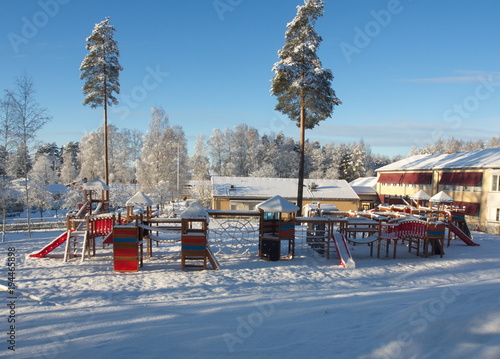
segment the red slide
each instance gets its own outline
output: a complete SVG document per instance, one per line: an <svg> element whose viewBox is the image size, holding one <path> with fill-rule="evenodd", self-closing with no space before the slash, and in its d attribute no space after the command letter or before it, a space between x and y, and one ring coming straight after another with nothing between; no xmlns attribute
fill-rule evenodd
<svg viewBox="0 0 500 359"><path fill-rule="evenodd" d="M478 246L480 245L476 243L459 228L455 225L453 223L449 223L449 229L457 236L468 245L471 246Z"/></svg>
<svg viewBox="0 0 500 359"><path fill-rule="evenodd" d="M63 232L63 233L43 248L40 251L31 253L29 256L30 257L42 258L44 257L53 250L59 246L67 240L67 232Z"/></svg>

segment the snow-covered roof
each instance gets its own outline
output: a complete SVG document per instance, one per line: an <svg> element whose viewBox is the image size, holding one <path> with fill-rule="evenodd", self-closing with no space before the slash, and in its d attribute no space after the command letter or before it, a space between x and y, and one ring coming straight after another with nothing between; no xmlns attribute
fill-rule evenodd
<svg viewBox="0 0 500 359"><path fill-rule="evenodd" d="M297 190L298 180L287 178L265 178L243 177L232 177L214 176L212 180L213 197L245 198L264 199L273 197L279 195L284 198L293 199L297 198ZM349 184L344 180L308 179L304 179L304 185L303 198L309 200L318 200L322 199L335 200L359 200L359 197Z"/></svg>
<svg viewBox="0 0 500 359"><path fill-rule="evenodd" d="M452 198L447 194L443 191L440 192L433 196L429 199L431 202L448 203L453 203L454 201L454 199Z"/></svg>
<svg viewBox="0 0 500 359"><path fill-rule="evenodd" d="M371 195L376 196L377 194L375 187L376 188L377 181L377 177L362 177L357 179L350 182L349 184L353 189L356 193L358 195Z"/></svg>
<svg viewBox="0 0 500 359"><path fill-rule="evenodd" d="M353 187L367 187L376 188L377 182L377 178L376 176L374 177L361 177L357 179L350 182L348 183Z"/></svg>
<svg viewBox="0 0 500 359"><path fill-rule="evenodd" d="M418 155L407 158L377 169L377 172L402 171L413 170L452 170L477 169L500 168L500 148L491 148L487 149L447 154L423 155Z"/></svg>
<svg viewBox="0 0 500 359"><path fill-rule="evenodd" d="M277 195L257 205L256 208L262 210L266 212L272 212L277 213L275 212L286 213L293 213L297 211L299 207L289 201L278 195Z"/></svg>
<svg viewBox="0 0 500 359"><path fill-rule="evenodd" d="M109 190L109 186L104 183L103 181L96 177L92 181L85 183L84 182L83 188L87 190Z"/></svg>
<svg viewBox="0 0 500 359"><path fill-rule="evenodd" d="M193 202L190 206L181 213L180 217L183 219L208 219L209 215L207 211L197 202Z"/></svg>
<svg viewBox="0 0 500 359"><path fill-rule="evenodd" d="M68 189L66 185L60 184L50 184L46 186L46 189L53 194L62 194L66 193Z"/></svg>
<svg viewBox="0 0 500 359"><path fill-rule="evenodd" d="M139 191L125 203L127 207L132 206L152 206L154 203L148 196L143 193L144 192Z"/></svg>
<svg viewBox="0 0 500 359"><path fill-rule="evenodd" d="M428 200L432 197L429 194L422 190L420 190L414 194L410 196L411 199L418 200Z"/></svg>

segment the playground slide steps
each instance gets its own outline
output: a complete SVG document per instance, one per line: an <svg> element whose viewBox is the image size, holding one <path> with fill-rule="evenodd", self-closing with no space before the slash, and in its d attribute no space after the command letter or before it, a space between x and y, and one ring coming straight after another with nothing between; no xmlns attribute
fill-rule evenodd
<svg viewBox="0 0 500 359"><path fill-rule="evenodd" d="M469 246L478 246L480 245L476 243L459 228L454 224L453 223L449 223L449 229L458 237Z"/></svg>
<svg viewBox="0 0 500 359"><path fill-rule="evenodd" d="M28 257L42 258L44 257L53 250L58 247L65 242L66 242L67 238L67 232L65 231L51 242L40 250L41 251L31 253Z"/></svg>
<svg viewBox="0 0 500 359"><path fill-rule="evenodd" d="M89 235L88 231L71 231L69 238L66 242L64 261L67 262L70 258L75 257L81 257L81 261L83 261L85 257L85 253L86 249L90 258L90 248L88 247Z"/></svg>

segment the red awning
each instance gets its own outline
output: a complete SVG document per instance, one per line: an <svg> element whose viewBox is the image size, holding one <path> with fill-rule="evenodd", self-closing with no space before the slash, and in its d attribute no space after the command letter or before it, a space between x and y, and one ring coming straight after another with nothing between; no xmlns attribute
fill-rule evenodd
<svg viewBox="0 0 500 359"><path fill-rule="evenodd" d="M430 172L422 172L418 173L405 173L402 179L402 184L431 184L432 178L432 173Z"/></svg>
<svg viewBox="0 0 500 359"><path fill-rule="evenodd" d="M457 207L461 209L465 207L465 213L466 215L475 216L479 215L480 209L480 203L462 202L456 201L453 203L453 207Z"/></svg>
<svg viewBox="0 0 500 359"><path fill-rule="evenodd" d="M443 173L439 183L441 185L452 185L473 186L477 186L481 184L482 180L483 172L446 172Z"/></svg>
<svg viewBox="0 0 500 359"><path fill-rule="evenodd" d="M379 178L378 179L378 183L379 183L400 184L403 176L405 174L401 173L381 173Z"/></svg>

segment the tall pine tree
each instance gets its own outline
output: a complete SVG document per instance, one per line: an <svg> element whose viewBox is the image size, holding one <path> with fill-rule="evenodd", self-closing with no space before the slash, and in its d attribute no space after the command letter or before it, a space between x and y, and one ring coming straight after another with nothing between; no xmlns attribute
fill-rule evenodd
<svg viewBox="0 0 500 359"><path fill-rule="evenodd" d="M118 100L113 93L120 94L119 72L123 70L118 61L119 53L117 42L113 37L115 29L110 23L110 18L108 17L103 21L96 25L90 37L86 39L87 43L86 48L89 52L81 64L80 69L82 72L80 78L85 81L83 88L83 92L85 96L84 105L90 105L92 109L102 106L104 109L104 171L105 183L109 185L108 147L107 130L107 107L118 104Z"/></svg>
<svg viewBox="0 0 500 359"><path fill-rule="evenodd" d="M305 129L312 129L321 121L331 116L334 106L342 104L331 87L333 76L331 71L323 67L317 55L317 51L322 39L315 31L316 20L324 14L324 2L320 0L306 0L304 6L298 6L297 14L293 21L287 25L288 30L285 35L285 45L278 53L280 59L273 67L275 75L272 81L271 93L277 97L278 103L275 109L286 115L300 127L300 147L297 204L301 209L303 197L305 147Z"/></svg>

